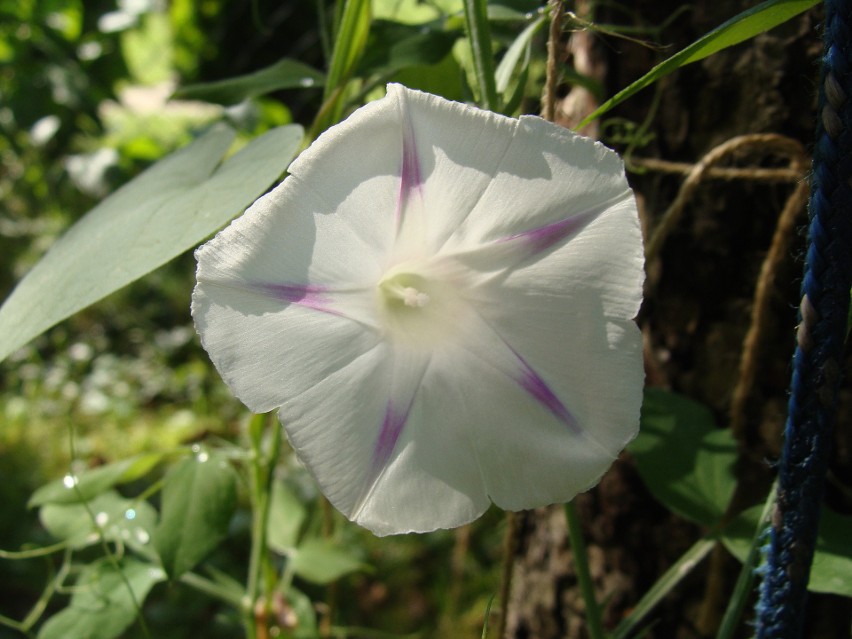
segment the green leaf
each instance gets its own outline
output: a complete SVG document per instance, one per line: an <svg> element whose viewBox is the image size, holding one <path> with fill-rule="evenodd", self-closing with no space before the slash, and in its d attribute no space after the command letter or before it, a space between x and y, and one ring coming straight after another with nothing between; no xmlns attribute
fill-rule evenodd
<svg viewBox="0 0 852 639"><path fill-rule="evenodd" d="M48 619L38 632L38 639L112 639L120 636L133 623L142 604L153 586L165 578L163 571L157 566L130 558L123 558L117 570L108 558L86 566L75 586L69 606Z"/></svg>
<svg viewBox="0 0 852 639"><path fill-rule="evenodd" d="M234 131L218 125L193 143L159 162L110 196L70 228L18 285L0 309L0 360L55 324L160 266L198 243L223 225L247 206L281 175L297 150L303 136L299 126L279 127L255 139L224 163L219 163L233 141Z"/></svg>
<svg viewBox="0 0 852 639"><path fill-rule="evenodd" d="M287 590L287 602L293 610L297 620L296 628L292 632L293 639L316 639L320 636L316 616L316 610L313 602L307 595L291 586Z"/></svg>
<svg viewBox="0 0 852 639"><path fill-rule="evenodd" d="M362 563L350 554L334 545L330 540L316 538L307 540L290 554L291 566L295 574L307 581L318 584L327 584L336 580L345 575L363 569Z"/></svg>
<svg viewBox="0 0 852 639"><path fill-rule="evenodd" d="M768 0L739 14L703 36L687 47L653 68L646 74L616 94L578 124L577 129L581 128L646 87L681 67L700 60L728 47L738 44L785 22L816 5L820 0Z"/></svg>
<svg viewBox="0 0 852 639"><path fill-rule="evenodd" d="M495 77L493 54L490 31L487 14L487 0L464 0L464 8L465 26L471 50L478 85L480 106L487 110L497 111L499 108Z"/></svg>
<svg viewBox="0 0 852 639"><path fill-rule="evenodd" d="M267 528L267 543L271 549L281 554L287 554L296 546L300 530L306 516L306 508L299 500L287 487L282 481L275 481L272 486L270 501L270 507Z"/></svg>
<svg viewBox="0 0 852 639"><path fill-rule="evenodd" d="M76 503L89 500L118 484L133 481L147 474L164 456L160 453L150 453L137 456L88 470L74 476L68 475L62 479L56 480L36 490L28 502L28 507L35 507L50 503L59 504Z"/></svg>
<svg viewBox="0 0 852 639"><path fill-rule="evenodd" d="M162 497L162 507L160 524L155 531L153 543L169 576L175 578L194 567L225 538L231 518L237 506L237 476L235 471L225 459L203 451L195 457L184 459L173 468L166 477Z"/></svg>
<svg viewBox="0 0 852 639"><path fill-rule="evenodd" d="M821 513L819 529L808 587L811 592L830 593L852 598L852 542L852 516L841 515L823 506ZM724 529L722 540L727 549L741 562L747 557L753 532L763 507L758 505L743 512L728 526Z"/></svg>
<svg viewBox="0 0 852 639"><path fill-rule="evenodd" d="M177 90L173 97L179 99L198 100L225 105L237 104L247 99L284 89L320 87L325 83L325 76L320 72L298 61L285 58L270 66L252 73L220 81L188 85Z"/></svg>
<svg viewBox="0 0 852 639"><path fill-rule="evenodd" d="M437 24L414 26L381 20L377 20L372 23L369 42L359 68L360 75L385 74L414 66L438 64L451 52L454 42L461 36L461 31L445 31Z"/></svg>
<svg viewBox="0 0 852 639"><path fill-rule="evenodd" d="M729 430L716 430L712 415L706 407L678 395L655 389L646 389L642 411L640 433L627 448L635 458L640 475L653 495L669 509L685 518L708 527L717 524L726 509L735 487L733 468L736 458L736 444Z"/></svg>
<svg viewBox="0 0 852 639"><path fill-rule="evenodd" d="M506 95L511 79L519 65L523 56L525 62L524 67L529 63L529 53L532 39L545 22L545 15L540 15L522 31L512 43L501 60L496 71L496 91L503 96L503 103L509 102L510 96Z"/></svg>
<svg viewBox="0 0 852 639"><path fill-rule="evenodd" d="M67 541L71 548L80 549L98 543L103 535L104 540L128 546L146 557L155 558L150 542L152 531L156 528L157 514L154 508L147 502L124 498L112 491L96 497L86 504L47 504L40 509L39 518L46 530L59 540Z"/></svg>
<svg viewBox="0 0 852 639"><path fill-rule="evenodd" d="M369 0L346 0L340 25L333 50L324 97L329 98L333 92L343 87L349 79L356 67L365 49L370 29L371 17L371 8Z"/></svg>

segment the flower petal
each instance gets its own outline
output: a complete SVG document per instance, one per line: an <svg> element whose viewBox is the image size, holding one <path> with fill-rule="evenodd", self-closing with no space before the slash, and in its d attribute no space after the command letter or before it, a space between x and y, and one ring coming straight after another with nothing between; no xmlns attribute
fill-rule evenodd
<svg viewBox="0 0 852 639"><path fill-rule="evenodd" d="M641 300L643 257L636 209L618 157L601 145L532 117L514 120L391 85L387 97L356 111L347 121L330 129L292 164L288 179L198 252L198 285L193 297L193 314L205 347L233 392L256 412L278 407L292 445L332 503L347 516L379 534L430 530L468 523L487 509L491 499L503 508L523 509L566 500L595 483L636 431L643 379L640 335L633 321Z"/></svg>
<svg viewBox="0 0 852 639"><path fill-rule="evenodd" d="M488 507L488 499L480 489L476 500L467 488L481 485L467 433L451 425L435 421L422 408L423 381L430 375L431 357L423 351L398 350L384 343L377 348L284 405L280 414L295 451L317 479L323 492L333 505L354 521L380 535L408 532L420 532L460 525L473 519Z"/></svg>
<svg viewBox="0 0 852 639"><path fill-rule="evenodd" d="M608 450L616 452L635 436L644 375L640 332L633 321L641 302L643 255L638 223L633 206L626 202L610 209L584 228L577 236L538 259L490 280L468 293L479 312L501 337L522 355L525 361L548 381L554 393L571 408L580 425Z"/></svg>
<svg viewBox="0 0 852 639"><path fill-rule="evenodd" d="M233 393L254 412L265 412L281 406L285 400L299 394L376 347L381 341L380 334L360 323L334 313L319 312L313 308L286 302L250 289L201 280L193 293L192 312L204 346L220 374ZM204 271L203 260L199 265L199 271Z"/></svg>
<svg viewBox="0 0 852 639"><path fill-rule="evenodd" d="M525 116L517 120L390 84L387 96L396 102L411 128L412 145L416 150L421 177L428 244L434 252L446 245L448 250L464 250L492 241L541 228L567 218L600 210L614 203L632 197L624 176L623 164L617 155L599 143L532 116Z"/></svg>

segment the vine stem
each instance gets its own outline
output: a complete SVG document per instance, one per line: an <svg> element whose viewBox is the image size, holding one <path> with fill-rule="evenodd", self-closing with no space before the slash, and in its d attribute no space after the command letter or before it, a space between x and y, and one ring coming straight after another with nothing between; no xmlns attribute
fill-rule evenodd
<svg viewBox="0 0 852 639"><path fill-rule="evenodd" d="M247 600L243 613L247 637L251 639L258 639L266 636L266 622L268 611L270 588L265 586L261 589L261 575L269 557L266 540L270 504L271 486L280 448L281 438L281 428L274 416L269 447L264 452L264 445L268 415L253 415L249 427L251 450L251 499L253 515L252 520L252 540L247 583ZM261 635L258 620L263 623Z"/></svg>
<svg viewBox="0 0 852 639"><path fill-rule="evenodd" d="M574 502L572 501L565 504L565 512L567 520L569 537L573 553L576 573L581 594L585 603L587 627L590 639L606 639L603 627L601 610L594 593L594 586L589 567L587 551L580 520Z"/></svg>

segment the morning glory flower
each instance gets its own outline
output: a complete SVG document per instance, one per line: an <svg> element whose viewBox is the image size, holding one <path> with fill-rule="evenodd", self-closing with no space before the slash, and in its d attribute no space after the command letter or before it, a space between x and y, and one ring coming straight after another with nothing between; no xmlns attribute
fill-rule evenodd
<svg viewBox="0 0 852 639"><path fill-rule="evenodd" d="M319 137L290 167L288 178L197 251L198 269L192 312L205 349L232 392L255 413L277 409L291 445L331 503L352 520L380 535L452 527L473 521L493 503L506 510L520 510L568 500L594 485L637 431L643 380L640 333L633 320L640 306L644 262L636 205L619 157L602 145L535 117L508 118L392 84L385 97L363 107Z"/></svg>

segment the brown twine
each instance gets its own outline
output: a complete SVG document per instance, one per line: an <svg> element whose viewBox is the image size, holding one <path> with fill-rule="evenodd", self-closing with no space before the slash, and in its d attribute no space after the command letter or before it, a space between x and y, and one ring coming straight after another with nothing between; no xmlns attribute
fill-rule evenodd
<svg viewBox="0 0 852 639"><path fill-rule="evenodd" d="M546 80L542 98L542 117L551 122L555 122L557 89L559 77L558 69L560 42L564 17L564 5L562 0L549 0L551 19L549 35L547 43L547 55Z"/></svg>
<svg viewBox="0 0 852 639"><path fill-rule="evenodd" d="M713 168L728 157L748 151L758 151L765 155L772 154L793 158L804 157L804 150L800 143L788 137L776 134L750 134L735 137L717 146L700 159L689 171L675 199L663 215L659 224L646 245L646 260L652 260L658 255L662 245L668 235L676 226L687 204L700 184L709 177ZM740 169L744 178L752 180L760 169Z"/></svg>
<svg viewBox="0 0 852 639"><path fill-rule="evenodd" d="M701 182L707 179L744 180L768 182L796 182L795 188L787 200L779 216L768 253L764 259L756 284L749 326L743 343L737 379L733 392L729 415L732 433L739 444L741 453L747 452L751 437L747 430L748 422L745 409L756 380L763 336L771 320L770 303L775 275L781 263L789 254L797 219L807 202L808 188L803 178L809 164L804 149L796 140L775 134L757 134L735 137L711 150L694 166L649 159L631 161L643 169L685 174L685 179L675 199L666 211L646 247L646 257L649 261L658 255L667 236L677 224L687 203ZM714 552L706 584L706 594L696 623L700 630L712 634L718 626L718 603L724 599L724 580L721 576L724 569L723 553L718 547ZM745 151L753 155L786 157L789 163L787 168L773 169L745 168L724 168L715 166L726 158ZM743 485L739 484L722 522L728 522L742 506L739 494Z"/></svg>
<svg viewBox="0 0 852 639"><path fill-rule="evenodd" d="M776 273L782 261L789 253L797 218L803 210L807 200L808 188L803 178L809 164L804 148L798 141L778 134L750 134L733 138L714 148L693 166L653 159L632 159L631 164L645 169L686 174L685 179L675 199L664 214L646 246L646 259L649 261L657 257L666 238L677 225L686 206L700 184L706 179L745 180L768 182L796 182L796 187L787 200L778 220L769 250L762 264L755 291L749 327L744 339L738 377L733 393L729 416L734 435L739 443L746 443L746 426L745 407L754 385L758 368L761 337L771 319L769 311L772 287ZM719 163L730 157L745 153L787 157L789 167L774 169L717 167Z"/></svg>
<svg viewBox="0 0 852 639"><path fill-rule="evenodd" d="M710 168L705 177L711 179L719 179L727 181L746 180L759 182L778 183L789 182L794 183L802 180L802 173L796 169L786 168L747 168L715 167ZM634 156L625 159L629 170L637 173L645 170L686 175L692 171L695 165L689 163L669 161L655 158L638 158Z"/></svg>

